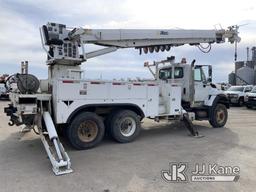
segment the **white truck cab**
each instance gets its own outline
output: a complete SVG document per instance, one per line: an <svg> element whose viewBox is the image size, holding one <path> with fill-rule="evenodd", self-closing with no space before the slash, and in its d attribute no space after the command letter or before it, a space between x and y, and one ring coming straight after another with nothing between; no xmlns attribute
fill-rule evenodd
<svg viewBox="0 0 256 192"><path fill-rule="evenodd" d="M256 86L254 86L252 90L250 91L252 92L247 92L245 95L245 104L247 108L249 108L256 107Z"/></svg>
<svg viewBox="0 0 256 192"><path fill-rule="evenodd" d="M6 87L5 89L5 84L4 83L0 83L0 98L8 98L8 94L9 95L7 92Z"/></svg>
<svg viewBox="0 0 256 192"><path fill-rule="evenodd" d="M183 109L187 111L195 113L195 120L209 120L210 124L214 127L220 127L224 125L223 123L226 122L227 113L226 108L229 108L229 104L228 100L223 91L218 89L212 82L212 69L211 65L195 65L195 59L191 64L187 64L184 59L179 63L173 63L169 65L161 67L156 67L160 69L157 76L158 81L163 81L167 83L175 83L181 87L181 101ZM214 117L213 113L218 107L219 121L216 121L216 116Z"/></svg>

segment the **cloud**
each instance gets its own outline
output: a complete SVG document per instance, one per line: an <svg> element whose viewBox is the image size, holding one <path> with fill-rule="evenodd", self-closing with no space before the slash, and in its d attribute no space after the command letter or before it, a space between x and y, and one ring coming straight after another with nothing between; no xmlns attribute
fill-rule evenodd
<svg viewBox="0 0 256 192"><path fill-rule="evenodd" d="M0 9L0 26L2 26L0 29L0 57L1 59L0 64L3 71L4 67L4 64L9 63L20 63L21 60L29 60L35 63L43 62L45 57L41 47L39 32L38 27L36 27L30 23L23 19L16 13L2 7Z"/></svg>

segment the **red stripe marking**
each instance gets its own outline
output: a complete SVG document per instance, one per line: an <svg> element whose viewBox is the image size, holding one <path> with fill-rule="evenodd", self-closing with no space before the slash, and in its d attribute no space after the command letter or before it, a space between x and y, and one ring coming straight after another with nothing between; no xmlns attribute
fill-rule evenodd
<svg viewBox="0 0 256 192"><path fill-rule="evenodd" d="M72 80L64 80L61 82L66 83L74 83L74 81Z"/></svg>
<svg viewBox="0 0 256 192"><path fill-rule="evenodd" d="M143 84L137 83L133 83L134 86L139 86Z"/></svg>

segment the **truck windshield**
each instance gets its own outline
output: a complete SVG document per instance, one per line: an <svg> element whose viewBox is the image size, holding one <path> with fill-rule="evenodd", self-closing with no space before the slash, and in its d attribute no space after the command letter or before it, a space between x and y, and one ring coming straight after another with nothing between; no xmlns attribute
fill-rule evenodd
<svg viewBox="0 0 256 192"><path fill-rule="evenodd" d="M172 68L164 68L166 69L161 69L159 72L159 78L163 80L172 79ZM181 67L175 67L174 72L174 79L183 78L183 68Z"/></svg>
<svg viewBox="0 0 256 192"><path fill-rule="evenodd" d="M244 88L245 87L239 86L233 86L229 88L228 91L236 91L243 92Z"/></svg>

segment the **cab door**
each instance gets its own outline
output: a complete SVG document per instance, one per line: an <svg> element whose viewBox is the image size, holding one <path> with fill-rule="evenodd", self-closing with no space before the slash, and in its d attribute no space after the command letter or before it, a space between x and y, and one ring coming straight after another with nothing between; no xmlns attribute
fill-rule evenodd
<svg viewBox="0 0 256 192"><path fill-rule="evenodd" d="M195 66L194 71L194 84L195 90L194 101L197 102L204 102L207 98L208 100L209 92L211 87L210 84L206 78L203 67L201 66Z"/></svg>

